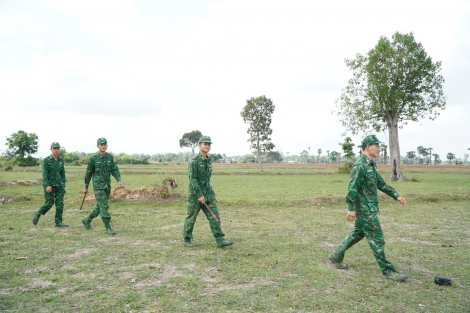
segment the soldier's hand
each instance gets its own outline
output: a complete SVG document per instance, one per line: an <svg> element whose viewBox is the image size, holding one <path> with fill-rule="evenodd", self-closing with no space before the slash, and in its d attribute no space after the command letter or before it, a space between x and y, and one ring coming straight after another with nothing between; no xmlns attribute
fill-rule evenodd
<svg viewBox="0 0 470 313"><path fill-rule="evenodd" d="M52 187L51 186L47 186L46 188L46 192L50 193L52 191Z"/></svg>
<svg viewBox="0 0 470 313"><path fill-rule="evenodd" d="M84 190L85 195L86 194L88 193L88 189L86 187Z"/></svg>
<svg viewBox="0 0 470 313"><path fill-rule="evenodd" d="M118 185L119 187L123 187L123 183L120 181L119 180Z"/></svg>
<svg viewBox="0 0 470 313"><path fill-rule="evenodd" d="M356 212L354 211L348 211L347 215L346 217L348 221L354 221L356 218Z"/></svg>
<svg viewBox="0 0 470 313"><path fill-rule="evenodd" d="M402 197L398 197L400 198L397 198L397 202L398 200L402 205L403 206L407 205L406 204L406 200Z"/></svg>
<svg viewBox="0 0 470 313"><path fill-rule="evenodd" d="M202 197L198 198L198 201L203 204L205 203L205 197L204 196L200 196Z"/></svg>

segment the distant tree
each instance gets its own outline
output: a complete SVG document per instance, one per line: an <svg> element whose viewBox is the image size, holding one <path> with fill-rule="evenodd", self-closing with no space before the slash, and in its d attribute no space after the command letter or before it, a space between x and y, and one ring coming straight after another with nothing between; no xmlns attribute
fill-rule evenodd
<svg viewBox="0 0 470 313"><path fill-rule="evenodd" d="M5 158L10 159L16 157L15 163L21 166L26 166L37 165L37 160L31 156L37 152L38 148L38 136L34 133L28 133L21 130L17 132L12 134L7 139L6 144L8 148L5 154Z"/></svg>
<svg viewBox="0 0 470 313"><path fill-rule="evenodd" d="M335 151L332 151L330 154L331 159L333 163L337 163L338 157L339 157L339 153Z"/></svg>
<svg viewBox="0 0 470 313"><path fill-rule="evenodd" d="M355 144L352 143L352 139L349 137L345 137L343 143L339 143L344 153L344 155L348 161L352 161L355 156L353 149L355 145Z"/></svg>
<svg viewBox="0 0 470 313"><path fill-rule="evenodd" d="M264 95L259 97L247 99L246 104L241 113L244 122L249 124L247 132L250 137L247 141L251 143L250 148L256 149L260 171L263 171L261 158L263 153L266 153L272 150L276 146L271 141L270 135L272 134L272 130L270 127L272 121L272 117L275 107L271 99L267 98Z"/></svg>
<svg viewBox="0 0 470 313"><path fill-rule="evenodd" d="M318 155L318 163L320 163L320 158L322 151L322 149L318 149L317 151Z"/></svg>
<svg viewBox="0 0 470 313"><path fill-rule="evenodd" d="M27 133L21 130L16 133L11 134L11 136L7 138L7 142L6 144L11 155L17 156L23 159L27 156L31 155L36 153L38 149L38 136L34 133Z"/></svg>
<svg viewBox="0 0 470 313"><path fill-rule="evenodd" d="M188 133L184 133L182 137L179 141L180 147L190 147L192 151L192 155L194 155L194 150L195 148L198 144L198 140L201 138L202 134L200 131L196 130Z"/></svg>
<svg viewBox="0 0 470 313"><path fill-rule="evenodd" d="M410 151L408 152L407 153L407 158L411 160L413 163L413 159L414 160L416 156L414 151Z"/></svg>
<svg viewBox="0 0 470 313"><path fill-rule="evenodd" d="M437 154L433 154L434 158L434 164L438 164L440 162L439 158L441 157Z"/></svg>
<svg viewBox="0 0 470 313"><path fill-rule="evenodd" d="M449 152L447 155L447 159L449 160L449 165L452 164L452 160L456 157L455 156L453 153Z"/></svg>
<svg viewBox="0 0 470 313"><path fill-rule="evenodd" d="M385 144L381 144L380 147L381 153L382 151L383 160L383 164L384 164L388 163L386 162L387 158L387 148L389 147Z"/></svg>
<svg viewBox="0 0 470 313"><path fill-rule="evenodd" d="M283 160L282 156L281 155L278 151L269 151L266 155L265 159L266 159L267 162L282 162Z"/></svg>
<svg viewBox="0 0 470 313"><path fill-rule="evenodd" d="M469 154L464 154L464 159L466 165L468 162Z"/></svg>
<svg viewBox="0 0 470 313"><path fill-rule="evenodd" d="M327 156L327 163L329 163L330 157L330 151L328 150L326 150Z"/></svg>
<svg viewBox="0 0 470 313"><path fill-rule="evenodd" d="M306 163L308 159L308 151L304 150L301 152L300 153L300 163Z"/></svg>
<svg viewBox="0 0 470 313"><path fill-rule="evenodd" d="M400 167L400 149L398 137L398 130L409 121L418 121L428 116L432 120L439 116L439 111L445 108L446 100L443 91L444 78L439 73L441 69L441 62L433 62L426 52L421 44L416 42L412 33L404 34L397 32L391 38L381 37L374 49L370 50L367 55L357 54L355 59L345 60L346 64L353 72L353 77L349 81L340 98L336 100L337 109L344 127L355 135L360 131L378 131L387 129L389 133L389 141L391 165L391 171L388 181L404 180Z"/></svg>
<svg viewBox="0 0 470 313"><path fill-rule="evenodd" d="M223 159L225 158L220 154L210 154L210 158L212 162L218 162Z"/></svg>

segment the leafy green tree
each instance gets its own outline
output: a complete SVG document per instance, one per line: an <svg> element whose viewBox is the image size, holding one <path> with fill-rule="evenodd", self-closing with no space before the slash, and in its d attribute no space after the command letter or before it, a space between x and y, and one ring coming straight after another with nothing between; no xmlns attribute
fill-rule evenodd
<svg viewBox="0 0 470 313"><path fill-rule="evenodd" d="M201 138L202 134L200 131L196 130L188 133L184 133L182 137L179 141L180 147L190 147L192 151L192 155L194 155L194 150L195 148L198 144L198 140Z"/></svg>
<svg viewBox="0 0 470 313"><path fill-rule="evenodd" d="M452 164L452 160L456 157L455 156L453 153L449 152L447 155L447 159L449 160L449 165Z"/></svg>
<svg viewBox="0 0 470 313"><path fill-rule="evenodd" d="M269 151L266 155L266 161L269 162L282 162L283 160L282 156L281 155L278 151Z"/></svg>
<svg viewBox="0 0 470 313"><path fill-rule="evenodd" d="M331 159L333 163L337 163L338 157L339 157L339 153L335 151L332 151L330 154Z"/></svg>
<svg viewBox="0 0 470 313"><path fill-rule="evenodd" d="M385 144L381 144L380 146L380 150L382 153L383 160L383 164L386 164L387 162L387 150L388 146Z"/></svg>
<svg viewBox="0 0 470 313"><path fill-rule="evenodd" d="M348 161L352 161L354 159L355 155L353 151L353 149L355 145L356 144L352 143L352 139L349 137L345 137L344 142L338 144L341 146L344 153L344 155Z"/></svg>
<svg viewBox="0 0 470 313"><path fill-rule="evenodd" d="M322 149L318 149L317 151L318 155L318 163L320 163L320 159L322 151Z"/></svg>
<svg viewBox="0 0 470 313"><path fill-rule="evenodd" d="M468 162L469 154L464 154L464 159L466 165Z"/></svg>
<svg viewBox="0 0 470 313"><path fill-rule="evenodd" d="M275 107L271 99L267 98L264 95L259 97L247 99L246 104L241 113L244 122L249 124L247 132L250 137L247 141L251 143L250 148L256 149L259 166L261 173L263 170L261 159L262 155L272 150L275 146L271 141L270 135L272 134L272 130L270 127L272 121L272 117Z"/></svg>
<svg viewBox="0 0 470 313"><path fill-rule="evenodd" d="M407 158L413 161L414 160L416 156L414 151L410 151L408 152L407 153Z"/></svg>
<svg viewBox="0 0 470 313"><path fill-rule="evenodd" d="M389 133L389 141L391 165L391 171L388 181L404 180L400 167L400 149L397 130L410 121L415 122L428 116L432 121L439 115L439 111L445 108L446 100L443 91L444 78L439 73L441 69L441 62L433 62L426 52L421 44L416 42L412 33L404 34L398 32L393 35L391 40L386 37L381 37L374 49L370 50L367 55L357 54L355 59L345 60L346 64L353 72L353 77L349 81L340 98L336 100L337 109L343 126L354 134L360 131L378 131L387 129Z"/></svg>
<svg viewBox="0 0 470 313"><path fill-rule="evenodd" d="M17 132L12 134L7 139L7 143L5 144L8 148L5 153L5 157L9 159L16 157L15 163L21 166L32 166L38 164L38 160L30 156L37 152L38 148L38 138L37 134L33 133L28 133L21 130Z"/></svg>
<svg viewBox="0 0 470 313"><path fill-rule="evenodd" d="M11 136L7 138L7 144L10 155L18 156L22 159L29 155L35 154L38 149L38 136L34 133L27 133L21 130L16 133L11 134Z"/></svg>

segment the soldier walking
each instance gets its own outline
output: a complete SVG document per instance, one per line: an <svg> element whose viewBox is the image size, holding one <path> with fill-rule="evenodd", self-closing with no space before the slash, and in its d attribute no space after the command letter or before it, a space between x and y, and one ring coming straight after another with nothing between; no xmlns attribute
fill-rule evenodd
<svg viewBox="0 0 470 313"><path fill-rule="evenodd" d="M55 227L68 227L68 224L63 224L62 220L64 203L64 199L66 178L63 159L59 156L60 150L60 144L54 141L51 145L51 155L43 159L42 166L42 172L44 192L45 202L34 215L32 222L36 226L41 215L45 215L55 203L56 207L55 220Z"/></svg>
<svg viewBox="0 0 470 313"><path fill-rule="evenodd" d="M111 190L111 185L110 174L117 180L119 187L123 187L118 167L114 161L113 156L106 152L108 147L107 141L104 137L97 140L97 145L99 152L90 157L85 176L85 186L84 193L88 194L88 187L91 179L93 176L93 187L95 196L97 203L89 216L82 220L87 230L91 229L91 220L100 215L105 226L106 234L115 235L115 234L110 225L111 216L108 211L109 206L108 201Z"/></svg>
<svg viewBox="0 0 470 313"><path fill-rule="evenodd" d="M190 159L188 166L189 174L189 182L187 204L187 215L185 219L183 235L184 245L188 247L193 247L196 245L190 241L194 238L192 234L197 215L201 209L204 213L209 223L212 233L216 240L217 247L232 246L233 242L224 240L224 234L221 229L220 224L220 220L217 203L214 192L210 184L210 180L212 171L212 165L208 153L211 149L211 138L208 136L202 136L198 142L200 152ZM214 214L216 219L211 215Z"/></svg>
<svg viewBox="0 0 470 313"><path fill-rule="evenodd" d="M342 263L346 251L355 244L366 237L376 260L385 278L401 282L407 280L407 275L398 273L394 265L386 259L384 249L385 242L384 237L378 217L379 213L377 190L378 189L398 201L404 206L406 205L406 200L398 195L395 189L385 183L381 176L377 171L376 164L372 159L379 155L381 142L377 139L375 135L371 135L364 138L361 145L363 154L354 164L351 172L346 199L348 204L347 221L355 221L353 232L348 235L328 258L338 269L348 269L347 265Z"/></svg>

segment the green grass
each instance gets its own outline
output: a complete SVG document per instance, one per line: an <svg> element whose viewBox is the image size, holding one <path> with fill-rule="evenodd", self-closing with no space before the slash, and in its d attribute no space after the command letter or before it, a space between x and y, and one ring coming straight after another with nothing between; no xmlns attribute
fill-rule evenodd
<svg viewBox="0 0 470 313"><path fill-rule="evenodd" d="M31 218L44 199L41 185L9 185L5 182L42 178L40 168L16 169L11 172L0 171L0 196L12 201L0 206L0 311L31 312L450 312L470 312L470 232L469 227L470 167L432 167L420 166L404 167L405 174L418 180L392 184L409 202L405 208L391 199L382 197L380 217L385 234L387 258L410 277L406 283L399 283L383 280L365 239L348 251L345 261L351 268L346 271L336 270L326 258L353 227L346 219L344 199L349 176L337 174L337 166L303 165L265 165L265 173L259 173L253 164L215 164L212 184L216 192L221 212L222 226L227 239L235 241L235 245L222 249L216 248L204 215L200 214L194 232L196 248L187 248L182 245L181 237L187 185L186 167L169 165L121 166L122 179L128 188L150 187L169 176L177 179L179 195L170 201L156 200L136 201L110 200L113 229L118 233L113 237L106 235L100 218L94 220L90 232L80 222L92 209L94 201L86 201L83 210L79 211L85 166L66 166L68 178L64 222L71 224L68 229L55 229L54 224L54 208L41 218L37 226L33 226ZM432 280L437 275L452 278L453 286L440 288ZM385 178L388 173L387 167L381 167L380 171Z"/></svg>

